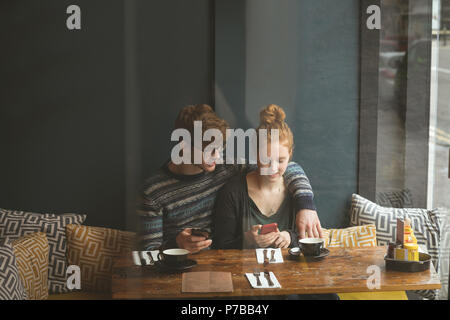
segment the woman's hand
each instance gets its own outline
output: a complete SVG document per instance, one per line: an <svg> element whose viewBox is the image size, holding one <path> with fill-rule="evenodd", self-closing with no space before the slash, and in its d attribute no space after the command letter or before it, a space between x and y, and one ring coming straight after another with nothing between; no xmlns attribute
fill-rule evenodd
<svg viewBox="0 0 450 320"><path fill-rule="evenodd" d="M291 238L289 232L285 231L281 232L280 232L278 237L275 241L275 247L284 249L289 247L289 246L291 242Z"/></svg>
<svg viewBox="0 0 450 320"><path fill-rule="evenodd" d="M280 235L279 231L266 234L262 235L258 234L259 230L261 229L262 225L254 225L250 230L245 233L247 240L261 248L265 248L271 246L277 239ZM290 235L289 238L290 240Z"/></svg>

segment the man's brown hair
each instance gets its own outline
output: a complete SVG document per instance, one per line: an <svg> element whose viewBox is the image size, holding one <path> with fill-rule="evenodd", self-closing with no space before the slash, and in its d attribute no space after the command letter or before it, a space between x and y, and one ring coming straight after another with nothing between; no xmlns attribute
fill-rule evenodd
<svg viewBox="0 0 450 320"><path fill-rule="evenodd" d="M189 131L191 135L192 139L192 144L193 146L194 128L194 121L202 121L202 138L205 131L209 129L217 129L221 131L224 140L225 142L226 136L226 130L229 126L226 121L218 117L214 111L209 105L205 104L199 104L195 105L189 105L185 107L180 111L176 120L175 121L175 129L185 129ZM204 147L211 142L205 142L202 147Z"/></svg>

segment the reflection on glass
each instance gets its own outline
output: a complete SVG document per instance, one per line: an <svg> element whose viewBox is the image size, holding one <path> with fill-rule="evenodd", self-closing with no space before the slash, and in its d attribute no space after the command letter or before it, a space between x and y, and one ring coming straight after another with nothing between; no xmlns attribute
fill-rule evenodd
<svg viewBox="0 0 450 320"><path fill-rule="evenodd" d="M448 176L448 163L450 140L449 93L450 69L450 52L447 37L447 24L450 20L450 1L396 0L385 0L380 2L382 7L382 29L380 35L378 128L377 151L377 195L404 196L408 199L404 206L426 207L450 207L450 180Z"/></svg>
<svg viewBox="0 0 450 320"><path fill-rule="evenodd" d="M430 123L430 164L429 201L432 207L437 207L450 208L450 178L449 174L450 140L450 94L449 90L450 86L450 51L449 32L448 28L450 25L450 0L435 1L433 3L433 35L432 55L431 100Z"/></svg>
<svg viewBox="0 0 450 320"><path fill-rule="evenodd" d="M406 103L405 94L406 76L404 71L406 52L408 45L408 1L382 1L382 27L380 35L379 80L378 138L377 155L377 192L384 192L401 191L404 187L404 180L405 172L404 168L405 138L405 111Z"/></svg>

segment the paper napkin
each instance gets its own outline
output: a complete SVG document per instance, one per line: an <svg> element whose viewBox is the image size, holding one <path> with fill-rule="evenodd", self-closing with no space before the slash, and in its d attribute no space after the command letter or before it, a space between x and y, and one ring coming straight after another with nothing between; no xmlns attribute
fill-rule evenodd
<svg viewBox="0 0 450 320"><path fill-rule="evenodd" d="M151 263L150 259L147 253L151 253L152 257L154 261L158 261L158 255L159 251L157 250L155 250L151 251L133 251L132 254L133 260L135 265L142 266L141 259L145 259L147 265L150 265Z"/></svg>
<svg viewBox="0 0 450 320"><path fill-rule="evenodd" d="M284 262L281 250L280 248L275 249L269 248L267 248L268 255L269 259L269 263L282 263ZM263 251L266 249L261 248L260 249L256 249L257 262L260 264L263 264L264 262L264 258ZM275 256L274 254L275 262L270 262L271 255L271 251L275 251Z"/></svg>

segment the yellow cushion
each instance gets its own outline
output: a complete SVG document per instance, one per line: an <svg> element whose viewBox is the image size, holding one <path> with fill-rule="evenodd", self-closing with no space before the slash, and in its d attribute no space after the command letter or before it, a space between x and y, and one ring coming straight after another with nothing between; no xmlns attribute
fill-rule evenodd
<svg viewBox="0 0 450 320"><path fill-rule="evenodd" d="M81 290L85 292L111 292L111 285L113 262L114 258L120 255L125 251L129 251L133 248L135 240L135 233L106 228L85 226L71 224L66 226L67 244L67 257L69 265L76 265L80 267L81 277Z"/></svg>
<svg viewBox="0 0 450 320"><path fill-rule="evenodd" d="M373 292L365 292L343 293L339 293L338 295L341 300L408 300L407 296L405 291L391 291L387 292L375 291Z"/></svg>
<svg viewBox="0 0 450 320"><path fill-rule="evenodd" d="M377 247L376 236L376 229L375 225L366 225L360 226L347 228L343 229L323 229L323 236L325 240L325 247L344 247L348 248L357 247Z"/></svg>
<svg viewBox="0 0 450 320"><path fill-rule="evenodd" d="M49 247L47 238L45 233L39 232L26 235L12 242L19 272L22 282L30 300L45 300L48 296L48 282L49 260Z"/></svg>

